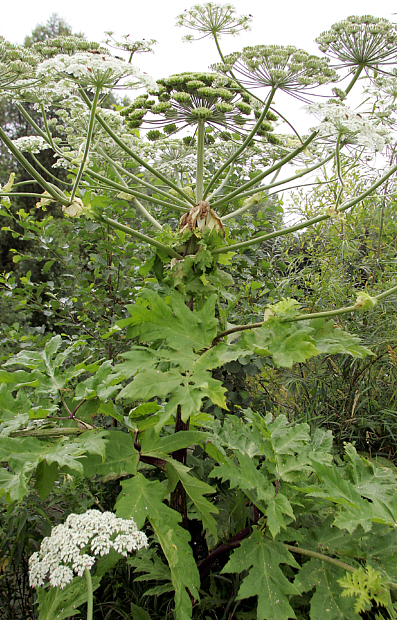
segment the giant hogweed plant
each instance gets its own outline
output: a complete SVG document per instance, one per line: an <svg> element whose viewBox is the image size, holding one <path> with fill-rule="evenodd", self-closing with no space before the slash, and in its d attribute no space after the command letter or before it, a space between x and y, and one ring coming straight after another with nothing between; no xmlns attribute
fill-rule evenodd
<svg viewBox="0 0 397 620"><path fill-rule="evenodd" d="M36 183L37 192L27 194L12 174L1 191L3 216L12 217L12 198L19 195L37 197L37 207L49 211L58 203L67 218L116 231L106 242L123 245L127 236L147 250L144 284L132 287L124 318L94 335L103 339L125 339L122 361L78 358L86 339L65 342L59 334L47 341L43 350L22 350L5 363L1 371L1 493L10 504L20 501L33 486L43 501L59 479L69 476L121 481L115 509L118 519L133 519L138 529L145 528L152 543L128 561L134 570L133 581L147 583L144 608L131 604L132 617L219 618L257 618L261 620L320 617L355 619L371 612L378 618L396 617L396 477L392 470L376 466L347 444L344 456L334 456L331 433L320 430L311 435L308 426L245 408L238 416L228 414L225 387L212 371L239 360L288 368L319 355L342 353L361 358L372 354L358 339L333 324L336 315L369 310L397 290L361 291L349 306L308 314L294 298L271 303L257 322L239 325L230 322L236 302L231 274L235 257L246 249L328 219L345 217L369 196L394 189L395 164L382 169L382 153L393 148L394 105L388 99L388 115L377 98L358 113L347 106L347 96L360 77L383 79L391 89L397 32L385 19L350 17L319 37L322 58L292 47L258 45L224 57L219 37L248 28L250 19L236 16L231 6L210 3L185 12L178 23L214 39L221 59L210 72L176 74L155 83L130 63L136 47L124 40L116 46L128 54L128 62L87 41L63 37L23 50L2 40L0 75L5 96L12 97L34 134L14 143L1 128L0 137ZM310 219L235 242L233 222L265 202L271 190L282 191L313 179L312 172L334 174L338 187L334 200ZM63 580L46 583L47 564L39 580L31 578L38 589L39 619L69 617L88 599L88 617L92 616L92 584L86 593L80 570L68 586ZM306 101L322 122L302 137L274 102L279 90ZM343 177L342 155L355 163L365 154L368 173L349 197ZM107 110L102 105L114 87L149 89L122 109ZM52 170L41 171L35 152L52 148L56 165L68 168L68 184L61 186ZM326 104L311 104L315 88L327 89L344 78L343 85ZM102 575L123 556L114 549L100 569L93 567L96 588ZM36 124L23 104L33 102L42 115L42 124ZM293 135L274 134L274 122L285 121ZM60 122L47 119L48 107L55 109ZM91 580L92 557L85 569L88 584ZM54 123L63 137L53 137ZM115 422L112 427L102 425L109 418ZM223 415L212 415L210 404Z"/></svg>

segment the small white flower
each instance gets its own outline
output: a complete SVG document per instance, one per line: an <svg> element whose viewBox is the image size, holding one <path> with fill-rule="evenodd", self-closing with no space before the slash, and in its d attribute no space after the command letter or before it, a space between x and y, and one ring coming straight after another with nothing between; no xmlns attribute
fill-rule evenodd
<svg viewBox="0 0 397 620"><path fill-rule="evenodd" d="M120 59L107 55L88 53L90 52L80 52L71 56L64 54L60 54L52 58L47 59L40 63L37 68L37 76L40 77L64 78L68 76L74 81L79 81L81 80L89 86L99 86L103 88L113 88L122 78L128 78L128 81L123 83L123 87L138 88L144 86L148 88L156 88L156 84L152 78L146 74L141 72L137 67Z"/></svg>
<svg viewBox="0 0 397 620"><path fill-rule="evenodd" d="M86 568L90 569L94 565L97 556L103 556L108 554L111 548L125 556L129 553L143 547L147 547L148 543L146 535L138 530L135 522L132 518L128 520L117 518L113 513L107 512L102 513L97 510L89 510L81 515L72 514L68 516L65 522L53 528L51 536L43 539L39 552L33 553L29 560L29 578L31 587L39 587L49 580L51 586L64 588L67 584L71 582L75 574L82 577Z"/></svg>
<svg viewBox="0 0 397 620"><path fill-rule="evenodd" d="M386 127L380 124L376 124L373 120L356 112L343 104L335 103L305 105L309 112L323 119L321 123L315 128L321 136L343 137L346 142L376 149L381 151L390 140L390 132Z"/></svg>

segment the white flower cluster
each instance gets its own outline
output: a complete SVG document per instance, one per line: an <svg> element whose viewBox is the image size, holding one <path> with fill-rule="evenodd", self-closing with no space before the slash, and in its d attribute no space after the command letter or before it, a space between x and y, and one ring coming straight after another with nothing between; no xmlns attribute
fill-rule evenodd
<svg viewBox="0 0 397 620"><path fill-rule="evenodd" d="M389 130L384 126L379 124L375 124L372 120L352 110L347 106L337 103L320 103L305 106L309 113L313 114L320 118L325 119L315 128L321 136L343 137L347 143L356 144L369 148L374 148L381 151L391 138Z"/></svg>
<svg viewBox="0 0 397 620"><path fill-rule="evenodd" d="M130 87L138 87L145 86L149 88L157 88L154 80L149 76L141 72L138 68L133 65L115 57L98 53L80 52L71 56L66 54L60 54L52 58L47 59L40 63L37 68L37 76L58 78L67 74L71 79L84 81L87 85L104 88L112 88L123 78L127 77L132 78L123 82L123 88Z"/></svg>
<svg viewBox="0 0 397 620"><path fill-rule="evenodd" d="M12 141L13 143L21 152L38 153L51 147L41 136L25 136Z"/></svg>
<svg viewBox="0 0 397 620"><path fill-rule="evenodd" d="M84 575L85 568L91 569L96 560L96 556L103 556L108 554L111 548L125 556L133 551L148 546L147 538L144 533L138 530L135 522L132 518L128 520L117 518L112 512L102 512L91 509L80 515L74 514L69 515L64 524L57 525L52 531L51 536L43 539L39 552L34 553L29 560L29 570L30 586L37 587L43 585L48 577L51 586L64 588L73 578L75 573L80 576Z"/></svg>

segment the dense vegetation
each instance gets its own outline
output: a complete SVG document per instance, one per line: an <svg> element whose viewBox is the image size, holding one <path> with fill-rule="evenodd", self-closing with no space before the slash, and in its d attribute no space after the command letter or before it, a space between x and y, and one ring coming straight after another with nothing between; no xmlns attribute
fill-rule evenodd
<svg viewBox="0 0 397 620"><path fill-rule="evenodd" d="M224 57L220 37L249 29L251 17L237 16L231 6L209 3L184 12L177 24L214 40L219 58L210 70L168 76L155 82L131 64L155 42L107 39L116 54L73 33L56 15L26 38L24 48L0 40L2 175L0 219L2 228L0 415L0 596L3 620L82 618L92 619L181 620L387 619L397 617L396 442L397 389L395 157L397 30L389 21L367 16L346 18L318 37L321 57L291 47L257 45ZM273 101L280 90L319 119L308 135L302 135ZM363 95L358 111L347 106L352 88ZM117 91L144 89L144 93L121 100ZM312 103L320 93L326 103Z"/></svg>

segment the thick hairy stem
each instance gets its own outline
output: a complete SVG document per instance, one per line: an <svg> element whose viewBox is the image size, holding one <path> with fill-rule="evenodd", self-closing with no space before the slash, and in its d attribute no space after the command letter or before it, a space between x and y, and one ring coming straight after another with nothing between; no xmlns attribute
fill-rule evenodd
<svg viewBox="0 0 397 620"><path fill-rule="evenodd" d="M187 505L187 498L186 491L181 483L179 481L171 495L170 500L170 507L182 515L182 527L188 530ZM175 433L189 429L189 421L185 422L182 421L181 412L181 406L178 404L175 427ZM172 455L173 458L184 465L186 466L187 450L186 448L175 451Z"/></svg>
<svg viewBox="0 0 397 620"><path fill-rule="evenodd" d="M196 200L197 204L203 200L204 184L203 180L204 178L204 146L205 128L205 124L204 120L199 120L198 124L197 141L197 152L196 175Z"/></svg>
<svg viewBox="0 0 397 620"><path fill-rule="evenodd" d="M354 305L340 308L339 309L320 312L307 314L303 314L293 317L282 319L282 322L294 322L306 320L336 316L350 312L360 311L361 310ZM234 333L258 328L264 325L265 322L258 322L258 323L236 326L217 335L212 342L212 346L214 346L224 337ZM392 294L397 292L397 286L395 286L377 295L373 296L374 299L381 300Z"/></svg>
<svg viewBox="0 0 397 620"><path fill-rule="evenodd" d="M235 161L238 157L246 148L250 144L265 118L270 106L272 100L277 89L273 87L268 97L264 108L257 122L249 134L240 146L230 158L222 165L214 176L211 180L204 193L204 200L207 196L214 185L226 168Z"/></svg>
<svg viewBox="0 0 397 620"><path fill-rule="evenodd" d="M70 203L66 196L61 195L53 189L55 188L43 178L28 161L24 156L15 146L11 140L0 126L0 137L4 143L18 161L25 169L39 184L43 189L47 191L54 200L61 203L64 206L68 206Z"/></svg>
<svg viewBox="0 0 397 620"><path fill-rule="evenodd" d="M86 567L84 572L87 586L87 620L93 620L93 591L91 575L89 569Z"/></svg>
<svg viewBox="0 0 397 620"><path fill-rule="evenodd" d="M349 93L355 84L364 68L364 65L359 65L351 81L348 86L345 90L344 92L345 96Z"/></svg>
<svg viewBox="0 0 397 620"><path fill-rule="evenodd" d="M75 197L79 184L84 173L90 150L90 147L94 128L95 122L96 111L98 103L100 93L100 89L101 88L97 87L92 104L91 105L91 110L84 151L83 156L74 184L71 195L71 201L73 201Z"/></svg>
<svg viewBox="0 0 397 620"><path fill-rule="evenodd" d="M212 253L214 255L222 253L226 253L232 250L240 249L274 238L282 236L313 225L333 216L329 213L325 213L290 227L283 229L243 242L215 249ZM337 212L343 212L362 201L394 174L397 170L397 163L382 177L367 190L355 198L337 208Z"/></svg>

